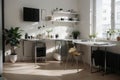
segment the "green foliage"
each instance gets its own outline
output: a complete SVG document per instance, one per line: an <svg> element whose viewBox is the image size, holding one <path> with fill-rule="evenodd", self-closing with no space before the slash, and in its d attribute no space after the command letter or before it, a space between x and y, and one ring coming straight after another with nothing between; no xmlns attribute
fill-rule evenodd
<svg viewBox="0 0 120 80"><path fill-rule="evenodd" d="M120 37L120 29L117 29L116 32L117 33L118 33Z"/></svg>
<svg viewBox="0 0 120 80"><path fill-rule="evenodd" d="M47 32L48 33L49 33L53 31L54 30L50 29L45 31Z"/></svg>
<svg viewBox="0 0 120 80"><path fill-rule="evenodd" d="M94 33L90 35L89 36L90 39L95 38L98 36L96 35L98 34Z"/></svg>
<svg viewBox="0 0 120 80"><path fill-rule="evenodd" d="M120 33L120 29L118 29L117 32Z"/></svg>
<svg viewBox="0 0 120 80"><path fill-rule="evenodd" d="M19 27L14 27L16 28L11 27L10 29L5 29L4 34L5 32L5 41L6 45L9 44L10 44L12 50L10 51L14 51L11 53L15 53L14 47L17 46L18 46L19 43L22 35L21 34L22 29L21 31Z"/></svg>
<svg viewBox="0 0 120 80"><path fill-rule="evenodd" d="M73 30L72 35L76 35L76 36L80 35L80 32L78 31L74 31Z"/></svg>
<svg viewBox="0 0 120 80"><path fill-rule="evenodd" d="M78 31L73 31L72 34L74 39L78 39L77 38L80 34L80 32Z"/></svg>
<svg viewBox="0 0 120 80"><path fill-rule="evenodd" d="M109 29L107 32L107 34L111 35L110 36L116 33L116 31L112 29Z"/></svg>

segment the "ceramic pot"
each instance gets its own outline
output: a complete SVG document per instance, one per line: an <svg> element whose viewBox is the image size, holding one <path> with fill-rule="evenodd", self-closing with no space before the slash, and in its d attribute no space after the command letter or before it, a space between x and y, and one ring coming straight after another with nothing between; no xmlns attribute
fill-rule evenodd
<svg viewBox="0 0 120 80"><path fill-rule="evenodd" d="M73 35L73 39L77 39L78 36L77 35Z"/></svg>
<svg viewBox="0 0 120 80"><path fill-rule="evenodd" d="M13 64L14 63L17 61L17 55L10 55L10 60Z"/></svg>
<svg viewBox="0 0 120 80"><path fill-rule="evenodd" d="M120 41L120 36L118 36L117 39L117 41Z"/></svg>

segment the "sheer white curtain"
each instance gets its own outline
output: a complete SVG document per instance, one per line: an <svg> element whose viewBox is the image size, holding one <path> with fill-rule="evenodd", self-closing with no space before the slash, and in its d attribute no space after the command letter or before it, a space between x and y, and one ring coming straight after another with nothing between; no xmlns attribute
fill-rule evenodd
<svg viewBox="0 0 120 80"><path fill-rule="evenodd" d="M120 29L120 0L115 0L115 29Z"/></svg>
<svg viewBox="0 0 120 80"><path fill-rule="evenodd" d="M99 38L103 38L106 37L106 31L111 28L111 0L96 0L95 6L96 4L96 11L95 9L96 13L95 11L96 15L95 13L96 16L95 17L96 20L95 23L96 21L95 25L96 23L95 28L96 26L95 30L96 28L95 32L97 33L97 37Z"/></svg>
<svg viewBox="0 0 120 80"><path fill-rule="evenodd" d="M95 3L92 5L96 6L93 8L95 8L93 12L94 14L93 13L94 17L93 15L94 23L93 21L94 26L93 30L96 34L97 32L97 37L100 38L106 38L107 34L106 31L110 29L116 30L120 29L120 0L95 0Z"/></svg>

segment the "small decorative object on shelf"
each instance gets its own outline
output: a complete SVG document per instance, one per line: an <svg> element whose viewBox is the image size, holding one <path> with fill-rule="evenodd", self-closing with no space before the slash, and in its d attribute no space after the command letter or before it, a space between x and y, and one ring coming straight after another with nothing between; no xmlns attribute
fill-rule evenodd
<svg viewBox="0 0 120 80"><path fill-rule="evenodd" d="M45 26L46 25L43 25L43 29Z"/></svg>
<svg viewBox="0 0 120 80"><path fill-rule="evenodd" d="M73 18L69 18L69 21L73 21Z"/></svg>
<svg viewBox="0 0 120 80"><path fill-rule="evenodd" d="M71 10L68 10L68 12L71 12Z"/></svg>
<svg viewBox="0 0 120 80"><path fill-rule="evenodd" d="M61 18L61 20L64 20L64 18Z"/></svg>
<svg viewBox="0 0 120 80"><path fill-rule="evenodd" d="M74 12L73 8L72 10L71 8L70 12Z"/></svg>
<svg viewBox="0 0 120 80"><path fill-rule="evenodd" d="M73 13L71 12L76 12L72 9L71 10L67 10L67 11Z"/></svg>
<svg viewBox="0 0 120 80"><path fill-rule="evenodd" d="M28 33L25 33L25 39L29 38L28 37Z"/></svg>
<svg viewBox="0 0 120 80"><path fill-rule="evenodd" d="M36 39L40 39L42 36L43 35L39 34L36 36Z"/></svg>
<svg viewBox="0 0 120 80"><path fill-rule="evenodd" d="M58 10L62 11L64 9L61 8Z"/></svg>
<svg viewBox="0 0 120 80"><path fill-rule="evenodd" d="M48 21L52 20L52 16L47 16L46 15L45 20Z"/></svg>
<svg viewBox="0 0 120 80"><path fill-rule="evenodd" d="M56 8L55 11L58 11L58 8Z"/></svg>
<svg viewBox="0 0 120 80"><path fill-rule="evenodd" d="M57 34L56 33L55 38L58 38L60 36Z"/></svg>
<svg viewBox="0 0 120 80"><path fill-rule="evenodd" d="M50 30L46 30L47 33L47 37L50 38L51 36L50 37L50 32L54 31L51 29Z"/></svg>

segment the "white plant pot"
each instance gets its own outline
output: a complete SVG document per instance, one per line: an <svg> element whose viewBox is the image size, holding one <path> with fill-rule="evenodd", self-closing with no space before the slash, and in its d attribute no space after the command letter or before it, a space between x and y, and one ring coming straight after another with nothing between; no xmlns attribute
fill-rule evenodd
<svg viewBox="0 0 120 80"><path fill-rule="evenodd" d="M17 61L17 55L10 55L10 60L13 64L14 63Z"/></svg>
<svg viewBox="0 0 120 80"><path fill-rule="evenodd" d="M57 53L54 53L53 58L54 56L54 60L55 59L58 61L62 60L61 59L61 55Z"/></svg>

